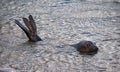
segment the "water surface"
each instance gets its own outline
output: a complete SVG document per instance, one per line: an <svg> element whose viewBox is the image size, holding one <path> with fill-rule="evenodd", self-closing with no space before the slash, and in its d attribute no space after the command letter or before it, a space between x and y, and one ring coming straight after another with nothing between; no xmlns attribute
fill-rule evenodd
<svg viewBox="0 0 120 72"><path fill-rule="evenodd" d="M118 0L64 0L25 0L27 1L22 0L18 1L19 0L1 0L0 5L0 68L4 69L9 68L15 70L19 72L116 72L120 71L120 18L120 1ZM24 32L14 23L14 19L18 19L22 24L23 22L21 18L24 17L28 17L29 14L33 15L37 25L38 34L43 40L43 42L33 43L31 43L27 42L27 38ZM94 56L90 56L80 55L76 50L76 49L68 45L79 43L78 42L83 40L89 40L96 43L96 44L99 48L99 52L95 55Z"/></svg>

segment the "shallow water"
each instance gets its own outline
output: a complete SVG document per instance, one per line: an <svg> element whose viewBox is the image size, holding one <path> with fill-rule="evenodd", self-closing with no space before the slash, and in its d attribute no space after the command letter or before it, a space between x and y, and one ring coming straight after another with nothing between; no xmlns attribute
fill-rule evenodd
<svg viewBox="0 0 120 72"><path fill-rule="evenodd" d="M119 38L120 32L120 1L118 0L64 0L25 0L27 1L22 0L18 1L19 0L1 0L0 5L0 68L3 69L9 68L19 72L116 72L120 71L120 36ZM14 23L14 19L18 19L22 24L23 22L21 18L24 17L28 17L29 14L33 15L37 25L38 35L44 40L41 42L35 43L31 43L27 42L27 38L23 31ZM99 48L99 52L95 55L94 56L90 56L80 55L76 50L76 49L68 45L70 45L75 44L83 40L89 40L96 43L96 44Z"/></svg>

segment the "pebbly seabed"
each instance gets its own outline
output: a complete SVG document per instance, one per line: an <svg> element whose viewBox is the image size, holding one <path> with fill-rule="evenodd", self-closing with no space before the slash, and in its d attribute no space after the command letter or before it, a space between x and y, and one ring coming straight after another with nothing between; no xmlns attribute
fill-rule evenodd
<svg viewBox="0 0 120 72"><path fill-rule="evenodd" d="M118 0L0 0L0 70L12 71L19 72L116 72L120 71L120 17L120 1ZM27 38L25 34L14 22L15 19L19 20L22 24L23 22L21 18L24 17L28 17L29 14L33 15L34 18L37 25L38 34L43 40L42 42L32 43L27 42ZM70 46L70 45L75 44L83 40L89 40L95 43L99 48L99 49L98 53L93 56L81 55L77 51L75 48Z"/></svg>

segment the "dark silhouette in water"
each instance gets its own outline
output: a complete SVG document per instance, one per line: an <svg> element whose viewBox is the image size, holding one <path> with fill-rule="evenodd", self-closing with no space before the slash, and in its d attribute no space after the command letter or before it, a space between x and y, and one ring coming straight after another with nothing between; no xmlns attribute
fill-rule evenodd
<svg viewBox="0 0 120 72"><path fill-rule="evenodd" d="M32 15L29 15L29 17L28 17L29 19L26 18L23 18L23 20L26 26L26 27L24 26L18 20L15 20L15 22L26 34L29 39L29 41L33 42L42 41L42 39L37 35L37 28L34 19L33 19ZM27 28L26 28L27 27Z"/></svg>
<svg viewBox="0 0 120 72"><path fill-rule="evenodd" d="M15 22L24 31L29 39L29 41L33 42L42 41L42 39L37 35L37 28L33 18L32 15L29 15L29 17L28 17L29 19L26 18L23 18L24 23L25 23L26 27L24 26L18 20L15 20ZM82 41L77 44L72 45L71 46L75 47L80 52L80 54L87 54L88 55L88 54L92 54L93 55L93 54L96 54L98 50L97 46L90 41ZM28 27L26 28L26 27Z"/></svg>
<svg viewBox="0 0 120 72"><path fill-rule="evenodd" d="M93 55L97 53L98 49L98 48L95 44L90 41L82 41L76 44L70 46L72 46L76 48L77 50L77 52L78 50L80 54L91 55Z"/></svg>

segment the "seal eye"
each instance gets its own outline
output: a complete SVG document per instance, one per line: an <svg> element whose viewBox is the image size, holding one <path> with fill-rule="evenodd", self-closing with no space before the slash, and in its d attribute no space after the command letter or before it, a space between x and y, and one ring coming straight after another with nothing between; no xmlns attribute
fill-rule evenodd
<svg viewBox="0 0 120 72"><path fill-rule="evenodd" d="M89 47L90 47L90 44L88 43L84 46Z"/></svg>

